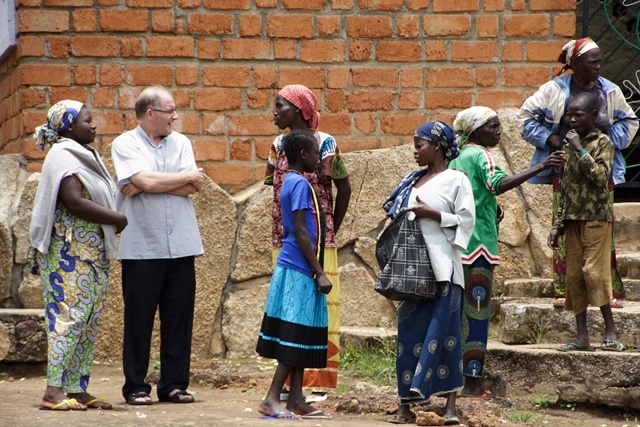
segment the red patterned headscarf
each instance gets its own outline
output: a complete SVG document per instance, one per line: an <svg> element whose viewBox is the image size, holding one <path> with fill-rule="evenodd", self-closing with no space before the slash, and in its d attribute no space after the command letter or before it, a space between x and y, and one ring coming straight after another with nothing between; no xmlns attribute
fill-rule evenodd
<svg viewBox="0 0 640 427"><path fill-rule="evenodd" d="M570 68L573 61L577 58L590 50L599 48L597 44L589 37L570 41L564 46L558 58L558 62L562 63L563 67L559 71L554 74L554 78L560 75Z"/></svg>
<svg viewBox="0 0 640 427"><path fill-rule="evenodd" d="M317 99L314 93L304 85L288 85L282 88L278 93L281 96L301 110L302 116L307 122L310 129L314 132L318 130L320 118L320 114L316 111Z"/></svg>

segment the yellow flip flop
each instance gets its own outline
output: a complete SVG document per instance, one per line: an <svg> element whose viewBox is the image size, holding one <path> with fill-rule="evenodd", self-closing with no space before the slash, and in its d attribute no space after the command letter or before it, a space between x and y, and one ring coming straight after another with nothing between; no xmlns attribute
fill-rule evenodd
<svg viewBox="0 0 640 427"><path fill-rule="evenodd" d="M85 403L85 405L88 408L96 409L109 410L113 409L111 404L105 401L105 399L101 397L99 397L91 400ZM95 405L94 404L96 403L103 403L109 406Z"/></svg>
<svg viewBox="0 0 640 427"><path fill-rule="evenodd" d="M85 406L85 408L77 409L71 408L71 405L76 405L80 403L77 400L73 398L69 399L66 399L56 404L51 406L47 406L41 403L41 409L46 410L68 411L75 410L83 411L87 409Z"/></svg>

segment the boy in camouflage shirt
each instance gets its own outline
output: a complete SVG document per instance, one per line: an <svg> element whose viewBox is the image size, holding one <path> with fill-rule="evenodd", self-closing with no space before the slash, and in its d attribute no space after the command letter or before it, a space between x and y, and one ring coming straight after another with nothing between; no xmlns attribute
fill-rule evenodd
<svg viewBox="0 0 640 427"><path fill-rule="evenodd" d="M561 179L560 200L553 227L549 235L548 244L553 249L558 248L558 240L563 234L566 247L567 289L565 310L574 312L577 324L576 340L559 347L558 351L592 351L587 330L587 309L589 305L600 308L605 324L605 336L601 349L621 351L625 346L616 340L618 336L610 305L612 294L610 263L611 234L613 206L608 187L613 162L614 148L611 139L594 126L599 109L598 98L594 93L585 92L577 95L569 102L567 113L571 129L566 135L564 151L567 161Z"/></svg>

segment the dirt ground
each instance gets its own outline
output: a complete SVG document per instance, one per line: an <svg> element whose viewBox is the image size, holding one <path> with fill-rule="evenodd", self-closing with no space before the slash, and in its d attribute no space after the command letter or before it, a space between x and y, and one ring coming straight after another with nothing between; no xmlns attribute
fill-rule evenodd
<svg viewBox="0 0 640 427"><path fill-rule="evenodd" d="M196 399L195 403L182 405L154 402L152 406L129 406L124 402L120 392L123 380L120 364L96 364L93 370L89 392L103 397L115 406L111 411L58 412L39 410L39 405L46 383L44 366L0 366L0 427L33 427L59 425L80 425L115 427L138 426L274 426L295 424L317 427L365 427L389 425L384 423L395 410L395 389L391 387L379 387L368 381L341 374L338 389L329 393L327 400L313 404L332 414L331 420L308 420L292 421L260 419L257 407L270 382L274 365L269 361L256 359L240 361L214 360L193 362L190 391ZM561 427L615 427L639 427L639 415L610 409L573 407L535 409L529 399L514 400L499 397L487 400L458 399L458 414L464 426L475 427L538 425ZM435 397L430 403L412 409L437 412L441 415L445 400ZM154 370L150 375L151 381L158 376ZM518 419L528 420L526 423L514 423Z"/></svg>

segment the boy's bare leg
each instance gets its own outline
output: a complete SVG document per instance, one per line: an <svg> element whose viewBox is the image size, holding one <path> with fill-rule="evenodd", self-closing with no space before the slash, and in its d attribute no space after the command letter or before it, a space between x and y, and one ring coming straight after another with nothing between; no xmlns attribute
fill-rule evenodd
<svg viewBox="0 0 640 427"><path fill-rule="evenodd" d="M584 311L576 315L577 328L577 332L576 343L580 344L585 349L591 349L588 335L587 326L587 310ZM610 306L609 309L610 312Z"/></svg>
<svg viewBox="0 0 640 427"><path fill-rule="evenodd" d="M617 340L618 336L618 332L613 318L612 309L610 303L608 303L600 307L601 312L603 316L605 324L605 332L604 341L612 341Z"/></svg>

